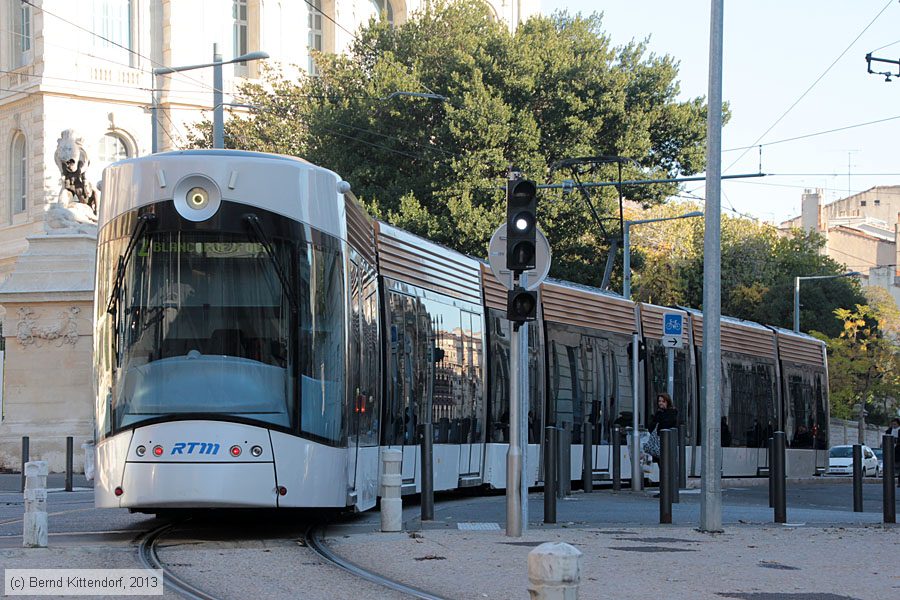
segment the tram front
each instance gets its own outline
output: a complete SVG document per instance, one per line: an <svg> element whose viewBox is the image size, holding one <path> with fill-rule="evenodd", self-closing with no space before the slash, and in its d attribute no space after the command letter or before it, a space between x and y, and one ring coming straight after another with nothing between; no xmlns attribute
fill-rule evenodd
<svg viewBox="0 0 900 600"><path fill-rule="evenodd" d="M106 170L98 246L94 348L96 392L97 477L96 506L151 510L172 507L344 506L346 502L346 452L343 448L344 294L336 175L301 161L248 153L199 151L162 154L117 163Z"/></svg>

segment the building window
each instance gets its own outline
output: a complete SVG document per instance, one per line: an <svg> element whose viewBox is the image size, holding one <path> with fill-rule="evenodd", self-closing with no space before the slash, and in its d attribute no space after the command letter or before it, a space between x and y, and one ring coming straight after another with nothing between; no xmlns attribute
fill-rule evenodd
<svg viewBox="0 0 900 600"><path fill-rule="evenodd" d="M880 199L875 199L874 201L874 205L876 206L880 206Z"/></svg>
<svg viewBox="0 0 900 600"><path fill-rule="evenodd" d="M93 11L94 24L93 29L93 43L95 47L103 50L104 54L113 55L127 64L131 64L133 14L132 0L94 0Z"/></svg>
<svg viewBox="0 0 900 600"><path fill-rule="evenodd" d="M31 63L31 54L33 42L31 11L31 6L18 0L8 0L10 28L10 60L9 67L15 69Z"/></svg>
<svg viewBox="0 0 900 600"><path fill-rule="evenodd" d="M20 132L16 132L13 137L10 156L10 166L9 170L11 185L11 214L13 215L25 212L27 203L27 165L26 142L25 136Z"/></svg>
<svg viewBox="0 0 900 600"><path fill-rule="evenodd" d="M310 0L308 8L308 47L309 53L308 70L309 74L314 75L318 73L313 56L313 51L321 52L323 49L323 39L324 35L322 5L322 0Z"/></svg>
<svg viewBox="0 0 900 600"><path fill-rule="evenodd" d="M388 23L393 24L394 22L393 10L389 0L369 0L371 5L372 15L377 19L384 18Z"/></svg>
<svg viewBox="0 0 900 600"><path fill-rule="evenodd" d="M236 57L248 53L248 4L247 0L233 0L232 12L233 20L233 56ZM248 75L248 69L247 62L235 63L235 75L245 77Z"/></svg>
<svg viewBox="0 0 900 600"><path fill-rule="evenodd" d="M98 148L97 159L100 164L108 164L129 158L129 153L127 145L121 136L113 133L108 133L102 137L98 144Z"/></svg>
<svg viewBox="0 0 900 600"><path fill-rule="evenodd" d="M862 200L861 199L860 204L861 207L865 207L867 205L867 201L866 200Z"/></svg>

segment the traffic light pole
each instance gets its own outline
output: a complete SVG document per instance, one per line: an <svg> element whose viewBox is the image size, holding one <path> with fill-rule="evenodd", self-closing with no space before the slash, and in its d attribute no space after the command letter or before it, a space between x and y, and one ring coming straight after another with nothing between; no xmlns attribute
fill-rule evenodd
<svg viewBox="0 0 900 600"><path fill-rule="evenodd" d="M528 323L518 325L510 320L511 330L510 342L509 443L507 458L507 486L506 499L507 513L506 535L512 537L521 537L527 528L528 517L527 496L528 486L526 478L527 428L527 392L529 388L528 361ZM527 285L527 275L523 274L517 281L522 286Z"/></svg>

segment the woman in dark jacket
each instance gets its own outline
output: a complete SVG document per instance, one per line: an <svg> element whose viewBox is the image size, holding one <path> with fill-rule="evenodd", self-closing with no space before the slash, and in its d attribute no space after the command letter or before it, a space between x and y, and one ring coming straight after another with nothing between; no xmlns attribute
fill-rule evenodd
<svg viewBox="0 0 900 600"><path fill-rule="evenodd" d="M663 429L677 428L677 411L671 398L667 393L659 393L657 396L657 412L651 419L648 430L651 434L655 432L658 436Z"/></svg>

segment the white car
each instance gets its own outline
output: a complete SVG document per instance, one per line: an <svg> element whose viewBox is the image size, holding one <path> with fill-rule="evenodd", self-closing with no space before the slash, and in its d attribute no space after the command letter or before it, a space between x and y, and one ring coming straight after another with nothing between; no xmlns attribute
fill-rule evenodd
<svg viewBox="0 0 900 600"><path fill-rule="evenodd" d="M841 445L832 447L829 451L829 465L825 475L847 475L852 476L853 472L853 445ZM862 447L862 464L864 476L876 476L878 471L878 459L872 449L864 445Z"/></svg>

